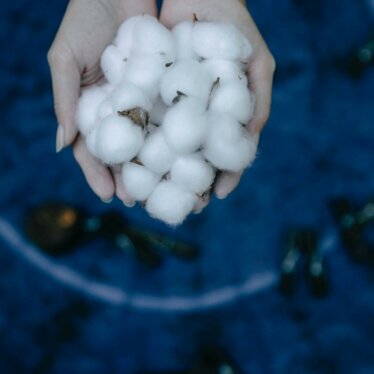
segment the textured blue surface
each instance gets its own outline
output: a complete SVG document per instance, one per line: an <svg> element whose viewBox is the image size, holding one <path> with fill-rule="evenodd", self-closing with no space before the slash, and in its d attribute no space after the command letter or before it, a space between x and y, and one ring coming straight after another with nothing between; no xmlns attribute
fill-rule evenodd
<svg viewBox="0 0 374 374"><path fill-rule="evenodd" d="M351 80L341 68L341 64L352 49L364 41L373 29L372 12L367 1L329 0L320 1L306 0L252 0L250 8L278 63L274 89L272 117L262 136L260 154L255 165L244 177L237 191L225 201L214 200L202 215L191 217L186 224L174 231L152 220L139 207L124 212L134 223L175 236L192 239L202 247L204 255L197 261L188 264L168 257L160 269L150 271L141 264L100 242L93 243L57 261L77 272L118 288L130 295L197 297L203 293L227 286L236 286L265 272L276 272L281 247L280 234L287 224L311 224L334 239L328 257L332 286L331 296L323 300L312 299L305 286L291 299L282 298L272 286L252 295L247 294L231 303L200 311L177 313L113 305L92 300L43 274L16 254L14 244L0 229L0 372L71 373L134 373L140 370L167 370L188 368L200 346L211 341L219 342L232 356L245 373L374 373L374 313L373 276L369 269L351 263L337 240L327 203L334 196L345 194L355 199L365 199L374 192L374 135L373 126L374 70L368 70L360 80ZM20 233L24 215L28 208L49 198L60 199L79 205L95 214L108 209L90 191L70 152L54 155L55 123L46 54L67 4L63 1L14 0L0 4L1 91L0 160L0 217Z"/></svg>

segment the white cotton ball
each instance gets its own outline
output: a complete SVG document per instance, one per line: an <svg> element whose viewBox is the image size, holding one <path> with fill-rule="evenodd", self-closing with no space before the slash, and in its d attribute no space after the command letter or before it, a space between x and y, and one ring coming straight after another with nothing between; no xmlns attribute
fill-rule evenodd
<svg viewBox="0 0 374 374"><path fill-rule="evenodd" d="M75 117L77 126L80 131L84 136L88 134L92 129L95 125L97 119L96 114L96 109L107 96L109 90L108 85L98 86L94 85L83 89L77 105L76 113Z"/></svg>
<svg viewBox="0 0 374 374"><path fill-rule="evenodd" d="M207 103L210 92L213 82L210 76L204 68L197 62L193 60L183 60L175 63L168 68L161 82L161 88L160 90L161 96L166 105L171 105L173 100L177 95L177 91L183 92L186 95L200 99L204 104Z"/></svg>
<svg viewBox="0 0 374 374"><path fill-rule="evenodd" d="M210 60L205 60L201 63L204 68L209 72L213 81L216 81L217 78L219 78L220 83L225 83L226 81L237 80L241 80L246 86L248 82L246 75L241 67L239 63L227 60L217 59L208 59Z"/></svg>
<svg viewBox="0 0 374 374"><path fill-rule="evenodd" d="M140 152L138 157L142 164L150 170L156 173L163 174L169 171L172 164L176 158L175 154L166 142L163 135L162 131L158 129L152 132L148 135Z"/></svg>
<svg viewBox="0 0 374 374"><path fill-rule="evenodd" d="M145 166L137 164L133 162L128 162L123 165L122 172L122 179L126 192L134 199L140 201L146 200L153 190L161 178L161 175L155 173L147 169Z"/></svg>
<svg viewBox="0 0 374 374"><path fill-rule="evenodd" d="M199 100L189 97L181 98L181 101L169 109L166 113L162 127L161 126L165 139L170 147L178 153L190 153L196 151L203 143L207 135L209 125L204 104L203 106Z"/></svg>
<svg viewBox="0 0 374 374"><path fill-rule="evenodd" d="M176 25L172 30L172 34L174 38L176 50L176 60L189 59L197 59L197 56L192 47L192 31L194 25L192 21L185 21Z"/></svg>
<svg viewBox="0 0 374 374"><path fill-rule="evenodd" d="M149 112L152 107L152 103L144 92L138 87L132 83L125 81L118 85L110 95L110 100L112 103L113 112L130 110L139 107Z"/></svg>
<svg viewBox="0 0 374 374"><path fill-rule="evenodd" d="M136 52L140 52L152 54L158 54L164 57L164 62L167 63L175 61L175 51L174 40L170 31L158 21L155 17L148 15L143 15L136 24L133 36L133 50Z"/></svg>
<svg viewBox="0 0 374 374"><path fill-rule="evenodd" d="M96 113L97 120L100 121L104 119L106 117L112 114L115 114L113 107L113 106L110 95L98 106Z"/></svg>
<svg viewBox="0 0 374 374"><path fill-rule="evenodd" d="M132 51L133 46L134 42L135 27L142 17L143 16L136 16L127 19L122 23L117 32L116 38L114 40L113 44L118 47L119 51L120 51L123 58L129 57Z"/></svg>
<svg viewBox="0 0 374 374"><path fill-rule="evenodd" d="M182 223L183 221L192 210L197 200L197 196L190 192L185 191L170 181L161 181L156 187L149 197L146 203L146 209L150 215L171 225L176 225Z"/></svg>
<svg viewBox="0 0 374 374"><path fill-rule="evenodd" d="M210 113L210 130L208 138L204 145L203 152L206 159L219 169L231 171L239 171L249 166L256 156L257 146L257 139L250 136L245 128L241 124L231 117L222 113Z"/></svg>
<svg viewBox="0 0 374 374"><path fill-rule="evenodd" d="M201 57L208 59L223 59L239 61L247 61L253 51L250 43L248 40L237 27L231 24L221 23L200 22L196 22L193 29L192 38L192 43L194 51Z"/></svg>
<svg viewBox="0 0 374 374"><path fill-rule="evenodd" d="M118 164L130 160L135 156L136 156L143 144L143 132L140 126L136 125L128 118L116 115L110 115L103 120L98 126L96 138L96 147L99 158L106 164Z"/></svg>
<svg viewBox="0 0 374 374"><path fill-rule="evenodd" d="M159 94L160 88L160 81L166 69L165 63L160 55L154 55L141 53L137 53L130 56L123 74L123 79L134 84L135 85L148 95L151 101L154 101Z"/></svg>
<svg viewBox="0 0 374 374"><path fill-rule="evenodd" d="M151 134L154 133L154 132L159 130L159 126L156 125L150 122L148 122L147 129L147 134Z"/></svg>
<svg viewBox="0 0 374 374"><path fill-rule="evenodd" d="M104 51L101 57L100 64L102 70L105 77L110 84L115 85L121 81L124 71L126 65L126 61L117 47L113 45L109 45Z"/></svg>
<svg viewBox="0 0 374 374"><path fill-rule="evenodd" d="M234 80L221 83L220 81L216 88L210 102L210 110L223 113L227 113L238 121L243 124L247 124L253 115L254 109L254 97L249 90L247 86L238 80Z"/></svg>
<svg viewBox="0 0 374 374"><path fill-rule="evenodd" d="M162 97L158 97L155 101L149 114L149 118L150 122L160 125L163 123L164 119L166 113L168 108L167 107L161 98Z"/></svg>
<svg viewBox="0 0 374 374"><path fill-rule="evenodd" d="M201 194L208 190L212 184L214 179L215 173L211 164L206 161L200 152L178 157L172 166L170 173L172 182L186 190L197 194Z"/></svg>

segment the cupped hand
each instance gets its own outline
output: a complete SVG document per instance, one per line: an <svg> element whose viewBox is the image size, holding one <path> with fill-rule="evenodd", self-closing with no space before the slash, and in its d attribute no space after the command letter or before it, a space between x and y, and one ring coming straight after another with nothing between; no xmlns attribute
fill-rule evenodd
<svg viewBox="0 0 374 374"><path fill-rule="evenodd" d="M253 48L253 52L247 64L247 70L250 88L254 94L256 99L255 110L254 115L247 127L249 132L254 136L258 136L269 118L271 99L273 74L275 69L275 62L266 44L249 13L243 0L164 0L163 6L161 11L160 20L164 25L170 28L183 21L192 19L195 13L199 21L224 22L233 23L244 33L251 43ZM214 186L214 190L218 198L224 198L235 189L239 182L243 171L234 173L232 172L223 172L217 178ZM196 211L201 211L209 202L209 198L206 196L197 204Z"/></svg>
<svg viewBox="0 0 374 374"><path fill-rule="evenodd" d="M51 70L55 108L58 125L56 141L56 151L58 152L69 145L73 144L74 155L92 189L102 200L107 201L116 193L119 198L126 203L129 199L120 180L120 171L115 169L110 170L90 154L78 132L75 121L75 111L81 88L82 87L100 82L103 78L100 66L100 57L104 49L113 39L119 26L126 18L141 14L150 14L156 16L157 12L155 0L71 0L65 14L54 41L48 53L48 60Z"/></svg>

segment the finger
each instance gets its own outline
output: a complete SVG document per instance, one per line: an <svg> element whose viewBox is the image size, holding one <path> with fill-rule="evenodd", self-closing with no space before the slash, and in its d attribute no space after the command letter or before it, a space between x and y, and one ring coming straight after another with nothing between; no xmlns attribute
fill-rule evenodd
<svg viewBox="0 0 374 374"><path fill-rule="evenodd" d="M116 166L111 168L113 176L115 183L115 192L117 197L128 207L132 207L136 204L135 203L134 199L130 196L126 190L123 182L122 175L121 167L120 166Z"/></svg>
<svg viewBox="0 0 374 374"><path fill-rule="evenodd" d="M73 149L74 156L77 162L80 166L89 185L96 195L106 202L111 200L115 192L115 186L112 175L108 169L98 160L89 152L83 139L79 138L75 143Z"/></svg>
<svg viewBox="0 0 374 374"><path fill-rule="evenodd" d="M193 5L186 1L176 1L178 0L166 1L164 0L163 3L160 14L160 22L170 29L179 23L187 20L189 16L192 22L193 18L194 9Z"/></svg>
<svg viewBox="0 0 374 374"><path fill-rule="evenodd" d="M53 46L48 54L48 60L51 71L54 102L55 111L59 127L58 127L56 143L56 151L59 151L63 148L73 143L77 135L77 130L75 122L75 115L76 105L80 91L80 84L81 78L79 68L69 50L59 46L55 47Z"/></svg>
<svg viewBox="0 0 374 374"><path fill-rule="evenodd" d="M248 125L248 129L251 134L259 134L268 120L270 112L272 91L272 87L275 64L274 60L269 53L265 52L255 57L257 58L250 63L248 72L249 74L249 84L255 96L255 111L253 117Z"/></svg>
<svg viewBox="0 0 374 374"><path fill-rule="evenodd" d="M215 183L214 188L215 193L218 199L223 199L235 189L239 183L240 180L243 173L243 171L239 171L241 172L222 172L222 174L218 176Z"/></svg>

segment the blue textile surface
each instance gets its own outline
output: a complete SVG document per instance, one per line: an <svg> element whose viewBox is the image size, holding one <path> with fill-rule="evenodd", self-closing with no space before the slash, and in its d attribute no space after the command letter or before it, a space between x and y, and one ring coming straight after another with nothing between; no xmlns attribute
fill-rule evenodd
<svg viewBox="0 0 374 374"><path fill-rule="evenodd" d="M369 70L358 80L351 79L341 67L350 51L363 43L374 29L370 1L326 0L256 0L250 1L250 9L277 61L271 120L262 135L259 157L253 168L247 172L236 192L224 201L214 200L201 215L190 217L182 227L173 230L149 218L141 208L125 209L117 202L108 207L101 203L89 189L70 151L54 155L55 122L46 53L66 7L66 1L12 0L0 4L1 91L0 160L0 373L135 373L142 370L174 370L188 368L200 346L213 341L225 348L245 373L374 373L374 313L373 274L370 268L351 263L336 236L336 228L327 205L330 199L341 194L362 201L374 193L374 133L373 129L374 69ZM100 241L82 246L80 250L57 259L37 259L38 252L28 245L21 232L25 211L47 199L60 199L83 207L94 214L116 206L134 223L178 238L190 238L202 247L203 254L197 261L186 263L168 256L159 270L150 270L134 259ZM281 247L281 233L288 224L314 225L330 244L328 256L331 284L331 296L322 300L313 299L302 281L294 298L284 298L276 291L276 279ZM113 298L90 295L87 286L78 287L76 279L69 283L56 266L63 266L75 274L111 287ZM223 291L208 306L201 295L214 295L215 290ZM181 309L172 297L183 298L185 307Z"/></svg>

